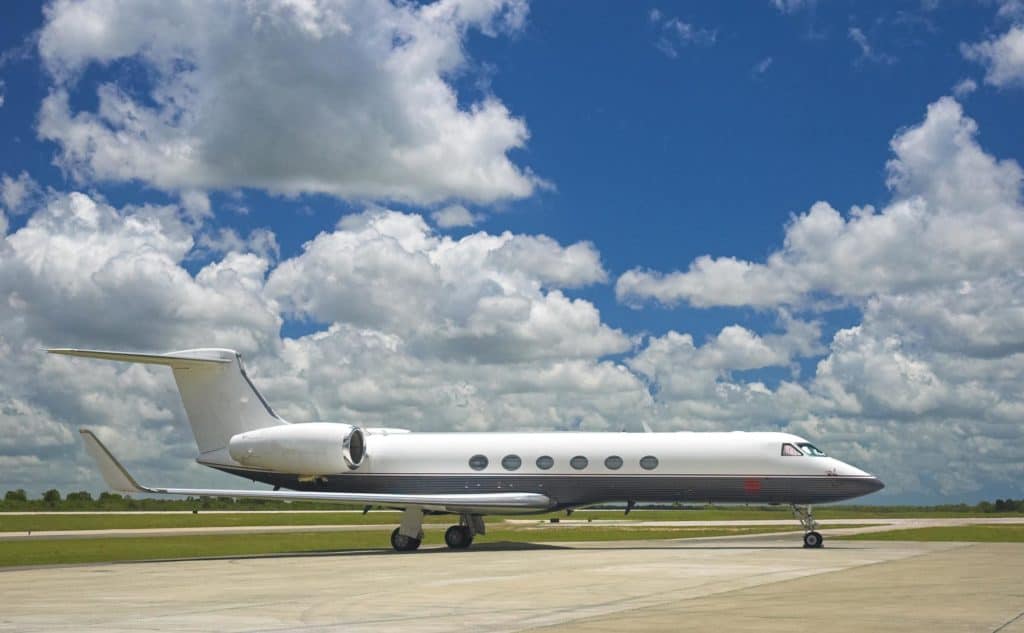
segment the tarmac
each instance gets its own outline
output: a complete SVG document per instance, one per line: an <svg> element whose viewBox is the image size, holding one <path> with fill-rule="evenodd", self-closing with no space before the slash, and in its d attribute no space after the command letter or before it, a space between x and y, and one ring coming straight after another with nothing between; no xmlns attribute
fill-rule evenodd
<svg viewBox="0 0 1024 633"><path fill-rule="evenodd" d="M764 535L721 538L593 543L523 544L478 542L470 550L422 549L414 554L384 551L17 569L0 572L0 631L305 631L512 631L545 630L603 632L630 630L645 631L949 631L1024 632L1024 544L975 544L836 540L827 533L825 549L803 550L798 535Z"/></svg>

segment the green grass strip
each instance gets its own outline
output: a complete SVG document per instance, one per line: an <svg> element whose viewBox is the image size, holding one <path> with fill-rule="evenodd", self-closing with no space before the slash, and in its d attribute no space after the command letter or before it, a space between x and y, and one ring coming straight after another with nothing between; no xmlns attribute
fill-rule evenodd
<svg viewBox="0 0 1024 633"><path fill-rule="evenodd" d="M397 523L399 515L396 511L375 511L365 515L355 512L291 512L269 513L242 512L218 514L209 513L123 514L94 513L71 515L16 515L0 513L0 532L119 529L266 526L287 525L373 525ZM674 510L635 510L628 515L618 512L583 510L575 512L569 518L576 520L693 521L730 520L793 520L790 509L735 508L730 509ZM941 518L973 516L969 514L903 511L899 513L869 509L850 509L837 507L815 509L816 519ZM492 521L508 518L546 520L550 518L566 518L565 512L504 517L492 517ZM430 515L424 518L426 523L449 524L455 519L449 515Z"/></svg>
<svg viewBox="0 0 1024 633"><path fill-rule="evenodd" d="M91 563L105 562L312 552L337 552L349 550L390 549L388 530L267 534L221 535L76 539L22 540L0 542L0 566ZM646 528L558 527L552 528L497 529L477 538L477 543L587 541L687 538L764 533L780 531L779 527L722 528ZM443 544L443 530L428 530L425 537L425 545Z"/></svg>
<svg viewBox="0 0 1024 633"><path fill-rule="evenodd" d="M934 527L896 530L891 531L836 537L841 539L856 540L917 541L966 542L1000 542L1017 543L1024 542L1024 525L970 525L966 526Z"/></svg>

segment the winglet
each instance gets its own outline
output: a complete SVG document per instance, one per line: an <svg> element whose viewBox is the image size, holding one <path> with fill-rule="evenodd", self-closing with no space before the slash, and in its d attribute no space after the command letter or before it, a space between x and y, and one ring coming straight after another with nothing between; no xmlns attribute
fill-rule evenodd
<svg viewBox="0 0 1024 633"><path fill-rule="evenodd" d="M115 491L122 492L149 492L149 489L142 486L130 475L96 436L93 432L87 429L79 429L87 451L95 461L108 487Z"/></svg>

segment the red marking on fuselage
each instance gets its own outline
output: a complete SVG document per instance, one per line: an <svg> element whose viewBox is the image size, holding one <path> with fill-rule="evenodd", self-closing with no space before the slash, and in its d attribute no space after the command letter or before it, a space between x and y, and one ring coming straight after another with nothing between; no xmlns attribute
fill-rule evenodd
<svg viewBox="0 0 1024 633"><path fill-rule="evenodd" d="M744 490L746 493L753 494L759 493L761 490L762 484L759 479L746 479L744 482Z"/></svg>

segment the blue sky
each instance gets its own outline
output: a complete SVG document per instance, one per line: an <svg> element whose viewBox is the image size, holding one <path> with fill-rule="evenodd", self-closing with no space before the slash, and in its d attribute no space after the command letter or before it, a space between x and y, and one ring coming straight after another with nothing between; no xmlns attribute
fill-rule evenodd
<svg viewBox="0 0 1024 633"><path fill-rule="evenodd" d="M472 416L431 399L417 400L414 428L583 428L617 428L645 418L664 428L785 428L807 434L889 480L889 501L970 499L1015 495L1023 454L1005 444L1022 434L1013 378L1024 375L1012 326L1019 314L1020 264L1001 255L1013 250L1020 209L1021 110L1024 79L1024 9L1016 2L962 2L526 3L464 1L433 5L321 4L305 16L272 5L203 20L206 7L87 3L11 4L0 10L0 160L9 251L29 271L0 281L8 300L6 335L49 345L76 343L110 346L118 336L95 298L134 301L123 276L96 289L97 272L151 248L143 243L122 251L116 236L145 205L168 205L177 220L160 231L185 246L153 246L182 277L231 304L234 291L207 288L203 270L234 266L231 253L258 256L264 267L246 296L266 322L242 324L217 313L184 321L219 343L239 346L296 418L311 410L336 418L409 416L409 399L352 406L343 396L363 388L386 393L413 379L374 369L292 395L284 385L297 375L295 355L354 328L392 339L406 352L393 362L437 375L431 394L461 386L482 400ZM36 417L53 442L16 442L3 449L19 484L39 475L32 456L76 454L66 432L77 397L10 380L8 410ZM400 309L377 292L384 286L426 288L423 277L402 278L412 265L366 254L354 264L366 284L352 281L336 254L370 235L420 236L397 255L430 257L444 283ZM497 239L505 232L530 238L479 284L445 268L430 240ZM174 393L135 386L120 408L134 411L155 398L160 441L182 457L189 451ZM65 278L46 275L46 260L77 239L110 247L109 261L83 262ZM140 314L161 314L124 340L193 344L159 301ZM75 191L111 211L86 236L70 230L79 223L55 211ZM459 303L494 294L532 306L524 322L488 321L491 305ZM519 375L563 371L580 371L563 393L521 387ZM941 473L965 436L995 463L982 468L968 459ZM73 372L8 349L9 368ZM538 310L563 297L576 301L553 324L532 322ZM457 204L475 218L472 225L446 226L431 215ZM45 302L48 287L77 313L79 325L48 321L61 301ZM372 357L371 352L340 340L322 360ZM630 377L588 400L586 384L606 380L616 366ZM887 223L914 200L925 208L920 224ZM989 225L1007 241L976 252L952 238L984 245ZM947 315L937 308L982 286L985 292ZM885 438L909 432L923 439L913 450ZM735 280L719 264L735 261L754 272ZM384 208L400 215L401 229L382 228ZM905 399L880 393L874 380L891 374L888 384ZM109 422L111 436L131 434L127 420ZM392 49L380 58L375 37L391 35ZM402 158L422 150L433 159L410 166ZM865 205L874 207L877 221L856 221ZM168 148L201 158L176 164ZM180 473L181 457L156 472ZM142 436L124 448L145 455ZM64 111L45 106L66 93ZM495 350L521 345L523 358ZM323 235L321 259L308 243ZM794 247L803 228L816 237ZM469 126L486 109L491 123ZM714 269L693 271L703 255Z"/></svg>

